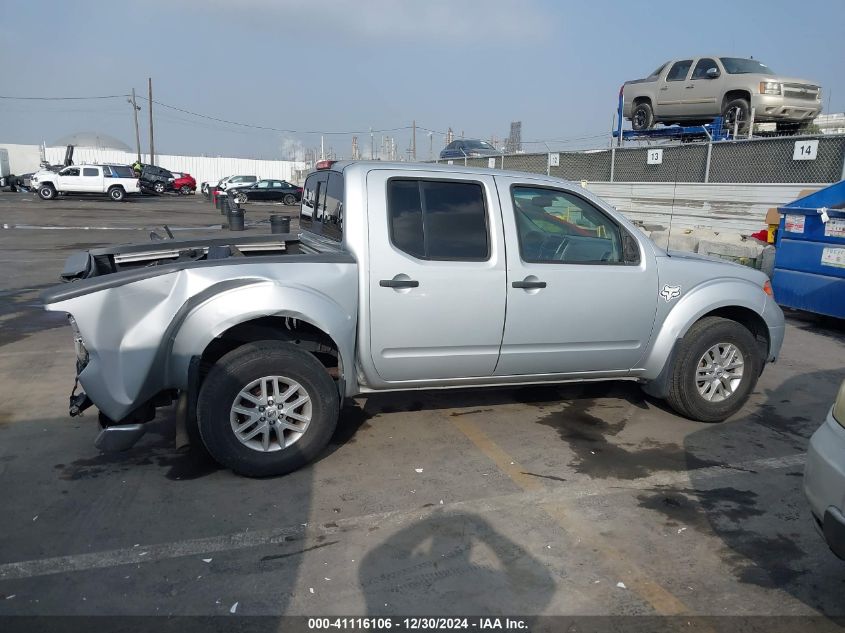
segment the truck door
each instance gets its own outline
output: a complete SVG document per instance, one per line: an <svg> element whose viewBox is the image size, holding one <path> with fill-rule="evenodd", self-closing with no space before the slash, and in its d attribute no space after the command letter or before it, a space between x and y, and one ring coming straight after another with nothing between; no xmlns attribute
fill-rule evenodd
<svg viewBox="0 0 845 633"><path fill-rule="evenodd" d="M91 192L105 192L103 176L100 167L91 166L85 166L81 168L80 187L80 191Z"/></svg>
<svg viewBox="0 0 845 633"><path fill-rule="evenodd" d="M668 116L684 116L685 111L683 103L686 97L687 79L693 60L688 59L678 61L671 65L664 79L660 81L658 92L655 114L660 118L664 118Z"/></svg>
<svg viewBox="0 0 845 633"><path fill-rule="evenodd" d="M373 170L367 176L369 251L369 287L370 351L375 370L386 381L479 377L492 375L497 362L505 315L505 254L500 211L494 180L488 175L416 171L399 176L396 171Z"/></svg>
<svg viewBox="0 0 845 633"><path fill-rule="evenodd" d="M67 167L60 171L57 178L57 190L61 192L73 192L80 191L82 186L81 168L73 166L74 167Z"/></svg>
<svg viewBox="0 0 845 633"><path fill-rule="evenodd" d="M652 333L658 294L658 279L655 259L644 256L644 248L631 233L598 206L572 189L521 182L513 178L496 177L502 204L505 233L508 237L507 317L496 375L563 374L627 370L634 367L642 356Z"/></svg>
<svg viewBox="0 0 845 633"><path fill-rule="evenodd" d="M700 58L694 65L689 81L685 82L685 88L686 96L684 102L684 112L690 115L699 116L706 118L718 116L720 112L719 94L722 83L721 78L721 72L715 60L711 58ZM708 73L713 68L720 74L712 78Z"/></svg>

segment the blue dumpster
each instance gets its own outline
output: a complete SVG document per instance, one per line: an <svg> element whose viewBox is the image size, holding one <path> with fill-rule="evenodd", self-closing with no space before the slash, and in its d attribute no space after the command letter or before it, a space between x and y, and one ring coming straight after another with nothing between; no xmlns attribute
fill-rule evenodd
<svg viewBox="0 0 845 633"><path fill-rule="evenodd" d="M781 215L776 246L775 262L772 284L775 298L780 305L845 319L845 180L778 208Z"/></svg>

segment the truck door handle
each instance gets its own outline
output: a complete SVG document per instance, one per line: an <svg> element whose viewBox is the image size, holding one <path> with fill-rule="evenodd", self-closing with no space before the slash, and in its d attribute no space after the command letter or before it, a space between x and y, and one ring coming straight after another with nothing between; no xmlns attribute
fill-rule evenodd
<svg viewBox="0 0 845 633"><path fill-rule="evenodd" d="M661 91L665 91L668 90L668 86L662 86L660 89Z"/></svg>
<svg viewBox="0 0 845 633"><path fill-rule="evenodd" d="M511 283L513 288L527 289L546 288L547 284L543 281L531 281L524 280L520 281L515 281Z"/></svg>
<svg viewBox="0 0 845 633"><path fill-rule="evenodd" d="M689 85L685 86L685 89L691 89L695 87L694 85Z"/></svg>
<svg viewBox="0 0 845 633"><path fill-rule="evenodd" d="M391 279L384 279L379 281L379 285L382 287L397 288L414 288L419 286L419 281L415 280Z"/></svg>

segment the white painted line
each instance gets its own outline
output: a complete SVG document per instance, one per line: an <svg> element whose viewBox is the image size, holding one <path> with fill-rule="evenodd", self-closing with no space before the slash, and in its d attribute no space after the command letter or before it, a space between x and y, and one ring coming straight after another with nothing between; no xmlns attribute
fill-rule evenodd
<svg viewBox="0 0 845 633"><path fill-rule="evenodd" d="M436 506L427 512L418 509L394 511L333 520L331 528L319 526L306 527L301 525L270 529L239 532L233 534L112 550L0 564L0 581L115 567L122 565L147 563L209 553L234 551L284 542L286 537L318 533L333 534L341 530L367 527L389 521L399 524L446 510L466 510L482 514L507 510L520 511L528 504L534 506L544 503L559 503L594 496L599 497L620 494L613 489L640 490L676 484L689 485L689 474L694 474L697 484L703 480L740 474L745 471L759 472L798 466L805 462L805 453L776 458L768 458L730 465L709 467L690 471L662 472L636 480L607 480L563 487L534 493L521 492Z"/></svg>

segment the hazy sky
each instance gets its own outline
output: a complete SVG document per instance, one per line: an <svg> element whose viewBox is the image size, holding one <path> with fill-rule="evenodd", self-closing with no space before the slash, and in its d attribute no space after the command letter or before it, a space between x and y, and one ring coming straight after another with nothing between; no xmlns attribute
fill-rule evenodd
<svg viewBox="0 0 845 633"><path fill-rule="evenodd" d="M606 142L621 82L644 75L669 58L702 54L754 55L778 72L821 82L825 111L845 111L845 0L674 2L502 0L321 0L142 0L53 2L0 0L0 58L3 67L0 96L88 96L146 92L147 77L152 77L155 101L215 117L297 132L256 130L208 121L171 109L155 106L156 150L160 152L283 158L297 146L319 147L321 130L327 146L348 157L352 136L330 132L358 132L362 152L369 154L369 131L417 125L436 131L432 139L435 152L443 146L442 132L449 127L470 137L506 136L512 119L523 121L523 140L568 140L569 147L594 147ZM135 147L130 105L123 98L94 101L19 101L0 99L0 143L49 143L72 132L93 131L108 133ZM429 142L425 131L417 132L418 157L427 158ZM410 129L392 132L403 151L409 145ZM147 110L142 111L142 150L148 150Z"/></svg>

